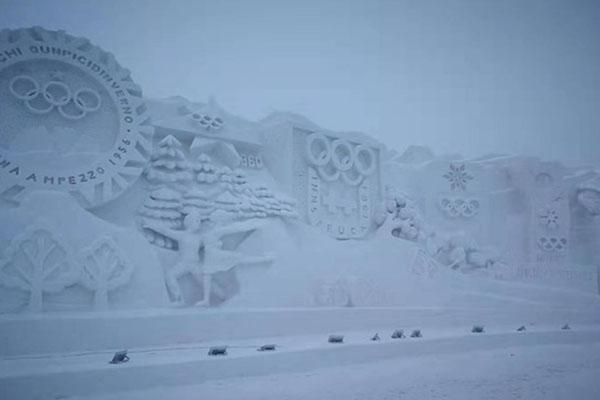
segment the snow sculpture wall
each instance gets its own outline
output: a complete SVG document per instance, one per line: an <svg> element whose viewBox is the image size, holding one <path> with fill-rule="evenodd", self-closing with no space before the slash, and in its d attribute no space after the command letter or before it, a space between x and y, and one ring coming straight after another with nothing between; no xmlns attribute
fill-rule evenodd
<svg viewBox="0 0 600 400"><path fill-rule="evenodd" d="M259 231L269 218L292 218L296 216L294 201L276 193L272 178L262 167L261 144L252 133L256 128L255 124L230 115L212 100L206 105L181 104L176 111L154 122L156 129L155 147L144 175L145 179L144 199L138 210L140 228L151 244L157 245L164 267L166 284L173 301L207 306L217 304L229 299L239 291L236 268L252 264L270 264L274 258L260 247L244 251L238 248ZM163 254L166 249L175 254Z"/></svg>
<svg viewBox="0 0 600 400"><path fill-rule="evenodd" d="M151 148L153 131L139 88L112 55L93 45L87 39L74 37L62 31L49 31L37 28L0 31L0 189L0 312L24 310L36 311L66 309L78 310L161 306L166 298L158 262L141 236L133 229L122 228L97 218L93 213L104 205L112 209L118 208L115 202L137 179L145 167Z"/></svg>
<svg viewBox="0 0 600 400"><path fill-rule="evenodd" d="M160 266L150 246L136 230L118 227L100 219L82 208L72 196L58 191L33 191L25 195L19 207L13 208L0 208L0 219L3 225L0 231L0 312L28 310L32 312L62 310L98 310L166 306L166 295Z"/></svg>
<svg viewBox="0 0 600 400"><path fill-rule="evenodd" d="M430 152L412 147L403 155L391 154L386 157L384 177L387 185L400 189L415 200L426 224L427 251L441 263L454 266L463 271L493 266L492 276L516 280L523 280L589 290L596 285L596 261L592 255L596 240L597 224L592 221L594 206L592 186L580 183L597 175L593 171L582 169L569 169L557 163L545 162L526 156L493 156L470 160L463 160L456 156L436 157Z"/></svg>
<svg viewBox="0 0 600 400"><path fill-rule="evenodd" d="M331 236L340 239L363 238L375 229L374 215L382 200L381 192L379 159L381 147L372 140L357 134L339 134L323 130L298 118L274 116L264 124L269 125L265 135L267 165L279 181L297 200L299 213L310 224Z"/></svg>
<svg viewBox="0 0 600 400"><path fill-rule="evenodd" d="M3 116L0 121L0 197L16 203L30 190L57 190L70 193L86 208L94 207L116 197L134 181L142 171L151 144L150 140L152 133L141 97L141 90L131 79L127 70L119 66L112 55L91 44L86 39L74 37L61 31L48 31L41 28L31 28L0 32L0 108Z"/></svg>

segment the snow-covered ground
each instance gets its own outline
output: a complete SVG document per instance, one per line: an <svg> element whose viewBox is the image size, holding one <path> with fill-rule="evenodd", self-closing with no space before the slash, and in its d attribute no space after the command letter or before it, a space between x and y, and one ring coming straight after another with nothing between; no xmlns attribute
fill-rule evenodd
<svg viewBox="0 0 600 400"><path fill-rule="evenodd" d="M222 400L236 399L255 400L275 399L300 400L342 399L347 400L412 400L435 399L457 400L472 399L515 399L538 400L561 399L594 400L600 398L600 342L591 344L523 346L470 351L461 353L399 356L390 359L315 369L308 371L289 373L285 372L264 376L253 376L211 381L197 385L170 387L163 386L149 389L80 398L90 400L149 400L168 399L191 400L201 399Z"/></svg>
<svg viewBox="0 0 600 400"><path fill-rule="evenodd" d="M130 326L146 319L152 322L155 331L168 331L166 325L179 315L180 337L165 336L168 340L149 345L139 332L139 342L148 344L129 347L130 362L119 365L108 364L115 348L103 348L42 354L31 351L11 355L6 352L0 360L0 398L13 399L91 398L96 399L247 399L316 399L457 398L564 398L572 387L577 399L597 398L599 385L592 377L600 370L600 318L597 305L577 308L548 307L525 303L497 308L482 307L456 308L353 308L306 310L183 310L164 314L122 315L115 319L123 324L122 333L130 331ZM225 325L217 325L222 335L203 336L199 327L204 323L226 320L238 328L238 333L226 332ZM423 338L391 339L394 329L403 329L408 337L413 329L422 329ZM228 355L220 357L207 356L208 347L227 344ZM329 344L327 340L329 334L344 334L344 344ZM251 326L252 316L258 324L265 324L276 336L266 336L260 328ZM257 346L273 343L277 346L275 352L257 352ZM474 324L485 325L485 333L470 333ZM65 317L62 322L77 332L77 318L74 322ZM369 340L377 332L382 340ZM184 331L185 321L190 324L191 331ZM566 323L570 324L570 330L560 329ZM526 331L518 332L519 326L525 326ZM118 331L109 338L119 338ZM10 326L8 317L2 322ZM287 331L281 329L288 322Z"/></svg>

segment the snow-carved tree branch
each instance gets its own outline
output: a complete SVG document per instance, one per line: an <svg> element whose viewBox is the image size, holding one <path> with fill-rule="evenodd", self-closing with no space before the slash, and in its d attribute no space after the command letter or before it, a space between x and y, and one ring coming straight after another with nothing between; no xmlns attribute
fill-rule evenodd
<svg viewBox="0 0 600 400"><path fill-rule="evenodd" d="M94 301L94 308L97 310L106 310L108 307L108 292L126 284L130 281L133 270L132 265L125 261L123 256L119 252L118 247L111 238L106 237L98 240L89 248L83 251L80 257L82 270L81 279L81 283L87 288L95 292Z"/></svg>
<svg viewBox="0 0 600 400"><path fill-rule="evenodd" d="M43 293L56 293L75 283L77 279L77 273L64 247L54 236L49 229L36 227L28 230L22 235L14 239L9 246L4 257L0 262L0 283L5 286L17 288L30 293L30 297L28 307L31 312L42 312L43 298Z"/></svg>

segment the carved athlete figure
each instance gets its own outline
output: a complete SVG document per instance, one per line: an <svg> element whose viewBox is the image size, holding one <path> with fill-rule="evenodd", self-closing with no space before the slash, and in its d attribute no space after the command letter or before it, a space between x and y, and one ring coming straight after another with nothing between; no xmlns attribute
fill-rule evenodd
<svg viewBox="0 0 600 400"><path fill-rule="evenodd" d="M215 222L200 218L199 213L192 212L184 217L184 230L179 230L165 227L160 225L145 223L142 228L153 230L178 242L179 262L165 273L165 277L167 288L178 304L183 304L181 289L178 283L178 278L190 272L197 281L203 283L203 299L196 305L209 307L212 276L215 272L227 271L241 264L253 264L273 261L273 257L269 255L261 256L250 256L239 252L223 249L222 237L229 234L253 231L262 226L262 222L254 219L232 223L222 227L215 227Z"/></svg>

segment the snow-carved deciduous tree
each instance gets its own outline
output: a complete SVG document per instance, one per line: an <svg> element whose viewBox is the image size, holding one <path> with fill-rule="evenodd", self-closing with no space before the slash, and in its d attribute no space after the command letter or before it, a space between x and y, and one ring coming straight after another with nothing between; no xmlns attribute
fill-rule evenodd
<svg viewBox="0 0 600 400"><path fill-rule="evenodd" d="M14 287L29 292L30 296L28 307L31 312L42 312L43 300L43 293L56 293L77 282L77 272L73 267L69 254L48 228L35 227L28 230L22 235L14 239L9 246L4 257L0 262L0 283L8 287Z"/></svg>
<svg viewBox="0 0 600 400"><path fill-rule="evenodd" d="M111 238L105 237L95 242L91 247L83 251L80 258L81 268L82 266L81 282L84 286L94 292L94 308L97 310L104 310L108 309L108 292L126 284L130 281L133 270L132 265L125 261L123 256L119 252L118 247Z"/></svg>
<svg viewBox="0 0 600 400"><path fill-rule="evenodd" d="M192 178L191 167L183 151L181 143L174 136L170 135L160 141L157 148L151 156L150 163L148 168L145 173L147 180L154 184L172 184L189 182Z"/></svg>

